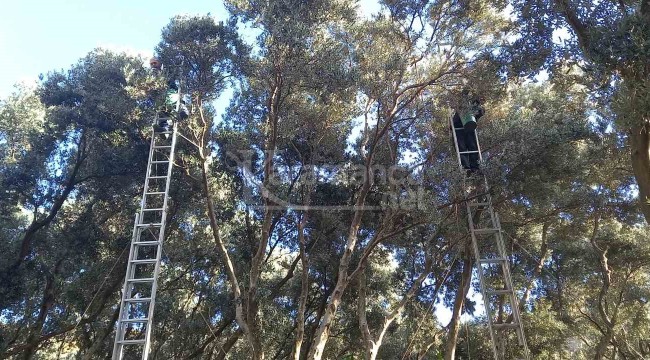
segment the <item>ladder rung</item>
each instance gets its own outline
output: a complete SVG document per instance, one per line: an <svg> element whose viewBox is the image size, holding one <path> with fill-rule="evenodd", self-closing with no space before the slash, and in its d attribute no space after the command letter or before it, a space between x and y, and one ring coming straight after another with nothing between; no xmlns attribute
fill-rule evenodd
<svg viewBox="0 0 650 360"><path fill-rule="evenodd" d="M483 264L483 263L487 264L494 263L498 263L503 262L508 260L504 258L492 258L490 259L480 259L479 262Z"/></svg>
<svg viewBox="0 0 650 360"><path fill-rule="evenodd" d="M155 146L152 148L157 149L169 149L173 146L169 145L165 145L163 146Z"/></svg>
<svg viewBox="0 0 650 360"><path fill-rule="evenodd" d="M501 329L515 329L519 328L519 324L517 323L501 323L497 324L492 324L492 326L493 328L498 330Z"/></svg>
<svg viewBox="0 0 650 360"><path fill-rule="evenodd" d="M468 154L479 153L479 151L462 151L464 152L459 152L459 154Z"/></svg>
<svg viewBox="0 0 650 360"><path fill-rule="evenodd" d="M498 228L483 228L479 229L475 229L471 230L475 233L480 234L486 234L491 233L500 232L500 229Z"/></svg>
<svg viewBox="0 0 650 360"><path fill-rule="evenodd" d="M141 259L139 260L131 260L130 263L133 264L153 264L157 262L157 259Z"/></svg>
<svg viewBox="0 0 650 360"><path fill-rule="evenodd" d="M165 163L169 163L169 160L152 160L151 163L154 164Z"/></svg>
<svg viewBox="0 0 650 360"><path fill-rule="evenodd" d="M165 175L163 176L152 176L146 177L149 179L156 179L167 178L167 176Z"/></svg>
<svg viewBox="0 0 650 360"><path fill-rule="evenodd" d="M161 208L145 208L147 209L142 209L142 211L162 211L165 209Z"/></svg>
<svg viewBox="0 0 650 360"><path fill-rule="evenodd" d="M144 323L149 322L149 318L135 318L133 319L122 319L121 322L124 323Z"/></svg>
<svg viewBox="0 0 650 360"><path fill-rule="evenodd" d="M164 192L147 192L149 193L145 193L145 195L162 195L166 193Z"/></svg>
<svg viewBox="0 0 650 360"><path fill-rule="evenodd" d="M118 341L119 344L128 345L140 344L144 344L145 342L145 340L144 339L141 339L137 340L122 340Z"/></svg>
<svg viewBox="0 0 650 360"><path fill-rule="evenodd" d="M141 298L128 298L123 301L127 302L150 302L151 300L151 298L149 297L145 297Z"/></svg>
<svg viewBox="0 0 650 360"><path fill-rule="evenodd" d="M136 241L138 242L133 242L134 245L145 246L158 245L161 243L158 241Z"/></svg>
<svg viewBox="0 0 650 360"><path fill-rule="evenodd" d="M143 224L138 224L135 226L140 227L145 227L143 228L152 227L161 227L162 225L162 223L147 223Z"/></svg>
<svg viewBox="0 0 650 360"><path fill-rule="evenodd" d="M490 296L491 295L511 295L513 291L505 289L501 289L499 290L492 290L486 291L486 295Z"/></svg>
<svg viewBox="0 0 650 360"><path fill-rule="evenodd" d="M462 127L460 128L454 128L454 130L464 130L464 128Z"/></svg>
<svg viewBox="0 0 650 360"><path fill-rule="evenodd" d="M154 280L154 278L139 278L135 279L128 279L127 282L136 283L144 283L153 282Z"/></svg>

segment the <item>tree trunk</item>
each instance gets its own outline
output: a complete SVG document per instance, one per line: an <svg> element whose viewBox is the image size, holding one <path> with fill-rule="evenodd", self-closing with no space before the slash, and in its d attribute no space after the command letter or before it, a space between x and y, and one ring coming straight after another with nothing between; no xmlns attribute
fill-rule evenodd
<svg viewBox="0 0 650 360"><path fill-rule="evenodd" d="M348 271L353 252L357 242L358 236L358 231L361 223L362 213L362 209L371 184L371 175L369 172L372 154L366 163L366 179L359 193L355 206L356 210L349 229L346 246L339 264L338 277L335 287L330 300L325 310L325 313L317 330L313 340L313 344L307 359L314 360L320 360L323 354L324 348L328 338L330 329L345 290L349 282Z"/></svg>
<svg viewBox="0 0 650 360"><path fill-rule="evenodd" d="M26 230L21 240L18 256L12 264L7 268L0 271L0 300L0 306L4 306L10 292L9 288L15 285L15 279L17 279L22 264L28 257L31 251L32 241L39 230L47 226L52 222L75 187L78 182L77 176L86 158L86 132L82 131L77 147L77 152L75 156L74 165L60 195L56 199L53 203L46 217L37 221L36 213L32 222Z"/></svg>
<svg viewBox="0 0 650 360"><path fill-rule="evenodd" d="M117 306L111 317L109 323L99 336L96 337L92 345L84 355L82 359L85 360L91 360L96 357L96 353L100 350L104 343L104 341L113 331L114 326L118 319L119 315L120 308Z"/></svg>
<svg viewBox="0 0 650 360"><path fill-rule="evenodd" d="M449 329L444 360L454 360L460 326L460 320L465 299L469 290L471 283L471 278L473 263L471 259L471 251L466 251L466 257L463 262L463 268L460 285L455 299L452 314L452 318L448 326Z"/></svg>
<svg viewBox="0 0 650 360"><path fill-rule="evenodd" d="M609 267L607 258L608 248L603 248L598 244L596 239L599 228L600 214L596 213L590 242L595 250L599 253L600 269L602 283L598 299L598 310L605 327L604 333L595 349L596 351L594 357L595 360L601 360L605 358L608 349L614 335L614 328L616 324L616 310L610 315L609 309L607 305L607 297L609 289L611 285L611 271Z"/></svg>
<svg viewBox="0 0 650 360"><path fill-rule="evenodd" d="M612 339L612 335L613 335L611 331L607 331L607 333L601 337L601 338L596 347L596 351L594 356L594 360L602 360L606 358L607 350Z"/></svg>
<svg viewBox="0 0 650 360"><path fill-rule="evenodd" d="M223 241L220 237L219 230L219 225L216 217L216 213L214 208L212 196L209 189L208 175L209 171L207 160L202 154L202 175L204 195L206 200L208 215L213 236L218 251L222 257L233 293L234 299L236 318L237 323L247 337L253 349L254 359L260 359L261 343L251 334L250 329L244 315L243 302L240 286L237 277L235 273L234 266Z"/></svg>
<svg viewBox="0 0 650 360"><path fill-rule="evenodd" d="M201 183L206 203L210 226L217 250L222 258L228 279L233 292L235 311L235 319L238 325L246 337L253 350L253 358L257 360L263 358L261 351L261 343L257 337L253 335L251 328L247 320L250 309L244 310L244 297L236 274L235 269L224 242L219 233L220 227L217 219L212 196L209 186L209 176L210 172L208 160L210 154L209 139L210 130L212 126L212 121L206 117L203 111L203 100L200 96L195 99L202 125L201 132L196 136L198 152L198 156L201 163Z"/></svg>
<svg viewBox="0 0 650 360"><path fill-rule="evenodd" d="M299 301L299 305L296 322L296 335L294 341L294 346L292 355L292 359L296 360L300 359L301 348L304 337L305 321L305 315L307 303L307 298L309 290L309 269L308 260L306 252L306 244L304 231L307 220L307 214L305 213L298 225L298 231L301 265L302 266L301 273L301 291Z"/></svg>
<svg viewBox="0 0 650 360"><path fill-rule="evenodd" d="M366 281L366 275L365 270L359 273L358 280L358 295L357 308L359 321L359 325L362 336L364 351L364 356L365 360L374 360L376 357L378 348L374 341L368 325L366 314L366 292L367 288Z"/></svg>
<svg viewBox="0 0 650 360"><path fill-rule="evenodd" d="M214 358L217 360L221 360L225 359L228 353L236 343L241 335L242 333L241 331L237 331L231 335L226 341L223 346L219 347L217 356Z"/></svg>
<svg viewBox="0 0 650 360"><path fill-rule="evenodd" d="M26 342L26 346L23 353L23 359L27 360L32 359L38 349L39 341L49 311L55 302L55 293L54 284L62 262L62 260L58 260L54 267L54 271L46 273L46 284L43 293L43 297L40 305L39 312L36 322Z"/></svg>
<svg viewBox="0 0 650 360"><path fill-rule="evenodd" d="M316 318L314 322L314 325L310 327L308 339L313 339L319 327L319 325L327 307L328 299L331 294L333 287L327 287L327 282L325 278L321 286L325 286L325 291L323 294L322 299L319 304L316 314ZM313 342L308 340L306 347L304 351L304 355L308 355L311 351L311 346L312 348Z"/></svg>
<svg viewBox="0 0 650 360"><path fill-rule="evenodd" d="M363 336L363 340L365 352L365 358L368 360L375 360L382 345L385 336L389 327L402 312L406 305L416 294L421 287L423 282L429 277L434 263L433 259L426 253L425 265L423 270L400 300L391 306L391 311L385 317L378 334L375 339L370 331L366 316L366 278L365 269L360 271L358 276L359 284L358 307L358 313L360 329ZM445 279L446 278L442 278L436 282L434 294L438 294L437 293Z"/></svg>
<svg viewBox="0 0 650 360"><path fill-rule="evenodd" d="M647 119L639 119L639 125L629 130L629 143L631 151L631 163L636 180L639 187L639 194L640 206L646 220L646 223L650 224L650 204L647 203L650 199L650 138L648 133L650 126ZM593 61L598 61L594 56L592 49L596 48L586 23L581 20L578 15L578 10L570 4L568 0L554 0L559 11L576 34L581 49L585 57ZM650 1L643 0L639 9L640 13L646 18L650 18ZM625 70L623 66L619 66L624 69L611 69L614 71L620 71L625 75ZM627 76L623 75L624 81L635 81ZM644 79L644 74L640 74L639 77ZM648 71L646 65L646 76Z"/></svg>
<svg viewBox="0 0 650 360"><path fill-rule="evenodd" d="M631 159L632 167L639 189L639 196L640 206L646 220L646 223L650 224L650 133L650 125L645 121L642 125L630 131L629 138L631 153Z"/></svg>

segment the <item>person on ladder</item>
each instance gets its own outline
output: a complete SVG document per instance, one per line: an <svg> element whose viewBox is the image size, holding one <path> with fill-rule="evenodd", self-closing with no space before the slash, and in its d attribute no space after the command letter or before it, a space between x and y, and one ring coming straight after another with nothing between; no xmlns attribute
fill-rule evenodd
<svg viewBox="0 0 650 360"><path fill-rule="evenodd" d="M474 153L460 155L463 168L467 170L469 177L480 170L478 147L475 130L477 126L477 121L483 116L485 111L482 105L482 99L476 96L470 97L469 91L465 90L462 94L462 98L459 103L458 109L454 112L453 125L455 129L459 152L464 152L477 151Z"/></svg>
<svg viewBox="0 0 650 360"><path fill-rule="evenodd" d="M167 87L164 99L160 100L156 107L158 122L153 126L157 127L155 131L169 131L173 124L173 119L177 117L182 120L188 118L188 112L184 102L180 97L178 87L175 80L169 79L167 82ZM150 59L150 66L155 76L163 77L162 70L162 63L158 58L154 57ZM179 109L177 115L177 108Z"/></svg>

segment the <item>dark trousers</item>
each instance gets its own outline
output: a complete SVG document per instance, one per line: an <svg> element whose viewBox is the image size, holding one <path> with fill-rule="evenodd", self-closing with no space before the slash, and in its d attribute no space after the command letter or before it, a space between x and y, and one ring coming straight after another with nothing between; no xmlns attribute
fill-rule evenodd
<svg viewBox="0 0 650 360"><path fill-rule="evenodd" d="M464 128L458 114L455 114L454 119L454 129L462 128L456 131L455 129L459 152L474 151L478 151L478 148L475 130L468 130ZM461 154L460 156L462 165L464 169L475 170L479 169L479 153L473 153L471 154Z"/></svg>

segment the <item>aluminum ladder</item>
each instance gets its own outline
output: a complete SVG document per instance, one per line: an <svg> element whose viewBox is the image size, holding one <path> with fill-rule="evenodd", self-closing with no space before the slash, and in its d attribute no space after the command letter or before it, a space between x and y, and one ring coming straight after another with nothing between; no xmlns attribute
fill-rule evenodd
<svg viewBox="0 0 650 360"><path fill-rule="evenodd" d="M154 126L162 121L168 122L169 118L157 118L154 123L142 198L139 210L136 214L125 279L122 294L112 359L116 360L147 359L151 344L154 310L158 277L160 270L170 185L176 141L177 126L175 121L169 130Z"/></svg>
<svg viewBox="0 0 650 360"><path fill-rule="evenodd" d="M498 215L494 210L492 200L486 175L480 171L471 172L463 167L461 156L478 156L478 165L483 166L482 153L476 130L473 135L477 145L477 151L460 151L459 146L457 132L465 131L463 127L455 128L452 114L450 121L456 154L460 170L463 174L463 188L468 219L468 225L477 266L477 271L495 360L514 359L530 359L519 311L519 302L513 287L510 273L508 256L504 244L502 231ZM516 345L511 338L513 330L516 337Z"/></svg>

